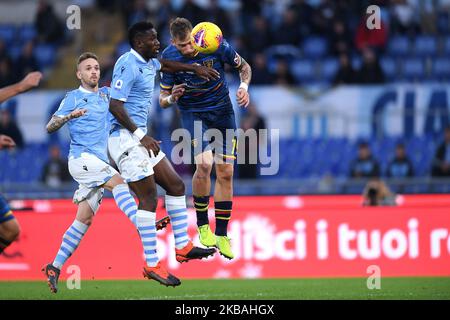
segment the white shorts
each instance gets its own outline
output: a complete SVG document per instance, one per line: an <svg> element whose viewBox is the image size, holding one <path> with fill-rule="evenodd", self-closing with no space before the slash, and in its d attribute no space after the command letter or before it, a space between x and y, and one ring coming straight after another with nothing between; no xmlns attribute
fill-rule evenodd
<svg viewBox="0 0 450 320"><path fill-rule="evenodd" d="M114 168L94 155L87 153L82 153L79 158L69 158L69 164L68 162L69 171L75 181L79 182L79 188L74 192L73 202L77 204L85 200L87 200L95 215L100 205L104 190L100 187L118 173Z"/></svg>
<svg viewBox="0 0 450 320"><path fill-rule="evenodd" d="M154 174L153 167L162 160L165 156L164 152L160 151L157 156L153 156L153 151L150 155L146 148L141 144L137 137L136 137L126 129L121 129L116 131L115 131L109 136L108 143L108 147L109 155L116 164L122 177L127 183L141 180Z"/></svg>

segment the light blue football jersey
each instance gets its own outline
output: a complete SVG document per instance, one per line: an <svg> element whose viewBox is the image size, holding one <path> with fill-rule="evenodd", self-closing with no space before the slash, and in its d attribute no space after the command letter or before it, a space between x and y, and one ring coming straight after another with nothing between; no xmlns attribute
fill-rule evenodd
<svg viewBox="0 0 450 320"><path fill-rule="evenodd" d="M111 85L111 98L125 102L124 106L130 117L135 124L145 132L147 132L147 120L150 108L152 107L152 103L155 81L155 77L161 68L160 62L156 59L151 59L147 62L139 53L132 49L119 57L115 65ZM120 123L112 116L112 132L121 128Z"/></svg>
<svg viewBox="0 0 450 320"><path fill-rule="evenodd" d="M67 124L69 128L70 136L71 140L70 145L69 157L78 158L84 152L93 154L105 162L109 163L107 152L107 142L109 134L111 114L109 112L109 103L110 89L107 87L100 88L96 93L88 91L80 86L78 89L68 92L62 101L58 109L54 114L56 116L66 116L76 109L87 109L86 114L78 118L70 120Z"/></svg>

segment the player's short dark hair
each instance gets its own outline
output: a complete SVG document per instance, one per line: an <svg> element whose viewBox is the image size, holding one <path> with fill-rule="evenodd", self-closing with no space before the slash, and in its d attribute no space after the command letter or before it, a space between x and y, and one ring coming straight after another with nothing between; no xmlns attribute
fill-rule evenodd
<svg viewBox="0 0 450 320"><path fill-rule="evenodd" d="M193 28L191 23L188 19L180 17L175 18L170 24L170 32L172 39L182 39L184 40L187 34L191 32Z"/></svg>
<svg viewBox="0 0 450 320"><path fill-rule="evenodd" d="M98 63L98 59L97 55L91 52L85 52L81 54L77 60L77 68L81 62L90 58L95 59Z"/></svg>
<svg viewBox="0 0 450 320"><path fill-rule="evenodd" d="M147 21L142 21L134 24L128 29L128 40L131 47L135 49L134 44L137 38L154 28L153 24L151 22Z"/></svg>

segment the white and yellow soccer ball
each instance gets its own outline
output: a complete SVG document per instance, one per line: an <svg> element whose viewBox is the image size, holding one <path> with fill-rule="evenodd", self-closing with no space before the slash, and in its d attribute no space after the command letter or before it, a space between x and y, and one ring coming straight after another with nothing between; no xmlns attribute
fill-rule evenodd
<svg viewBox="0 0 450 320"><path fill-rule="evenodd" d="M215 52L219 47L222 41L223 37L221 29L215 24L210 22L201 22L194 27L191 32L191 40L193 45L196 50L202 53L206 54L210 54Z"/></svg>

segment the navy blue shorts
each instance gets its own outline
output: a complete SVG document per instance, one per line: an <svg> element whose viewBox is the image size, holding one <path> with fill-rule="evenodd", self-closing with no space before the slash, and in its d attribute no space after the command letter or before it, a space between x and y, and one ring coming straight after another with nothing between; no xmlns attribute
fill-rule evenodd
<svg viewBox="0 0 450 320"><path fill-rule="evenodd" d="M4 197L0 194L0 224L13 219L15 218L12 213L11 209L8 203Z"/></svg>
<svg viewBox="0 0 450 320"><path fill-rule="evenodd" d="M199 154L208 150L212 150L216 157L220 157L225 161L232 161L236 159L237 149L236 126L234 111L230 105L230 108L221 109L202 112L192 112L181 110L181 116L183 127L189 131L190 135L192 148L194 156Z"/></svg>

